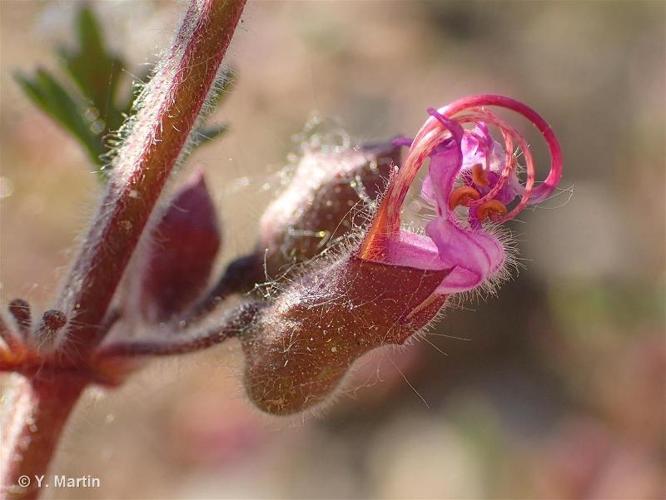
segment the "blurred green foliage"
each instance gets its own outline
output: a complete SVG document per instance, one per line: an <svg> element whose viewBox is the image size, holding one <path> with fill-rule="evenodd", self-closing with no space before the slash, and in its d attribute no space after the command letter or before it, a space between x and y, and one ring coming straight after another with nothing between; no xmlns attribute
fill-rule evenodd
<svg viewBox="0 0 666 500"><path fill-rule="evenodd" d="M75 48L62 47L58 49L58 65L70 81L64 86L50 71L39 67L33 75L17 74L16 79L25 93L33 103L49 116L79 142L92 162L97 166L100 179L105 180L109 172L109 152L116 146L115 135L131 112L136 98L139 94L139 86L135 88L125 96L118 96L124 75L130 74L122 57L112 51L105 43L101 26L92 8L84 4L77 14L75 25L77 43ZM228 124L217 124L208 126L204 125L194 132L193 145L199 146L222 136L229 129ZM209 103L211 112L219 105L235 83L235 72L229 68L222 76L223 84L215 98ZM147 82L152 71L151 67L138 77L140 82Z"/></svg>

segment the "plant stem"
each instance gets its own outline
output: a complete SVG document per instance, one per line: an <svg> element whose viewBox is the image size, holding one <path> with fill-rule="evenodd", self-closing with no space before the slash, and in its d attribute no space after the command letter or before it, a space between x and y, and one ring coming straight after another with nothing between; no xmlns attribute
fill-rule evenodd
<svg viewBox="0 0 666 500"><path fill-rule="evenodd" d="M172 47L158 66L156 73L140 97L138 110L124 144L118 151L106 193L76 261L65 283L57 309L65 311L72 325L64 337L63 351L70 347L83 358L98 342L97 329L106 313L119 282L169 176L186 147L188 139L213 85L221 62L244 7L245 0L192 0Z"/></svg>
<svg viewBox="0 0 666 500"><path fill-rule="evenodd" d="M223 342L242 333L252 321L262 307L262 303L246 303L228 312L216 321L218 326L189 331L185 330L176 335L170 336L164 336L154 339L125 340L100 347L95 353L94 364L99 364L110 358L129 358L139 356L164 356L189 353L201 350Z"/></svg>
<svg viewBox="0 0 666 500"><path fill-rule="evenodd" d="M68 417L86 384L85 379L72 375L67 376L59 373L54 377L36 377L30 380L20 375L15 375L4 397L3 418L0 424L2 446L0 452L0 494L7 498L33 499L38 497L40 491L36 478L44 475L53 456L62 431ZM30 480L30 486L22 488L19 481L21 476L27 476Z"/></svg>
<svg viewBox="0 0 666 500"><path fill-rule="evenodd" d="M69 325L54 348L63 362L46 367L30 378L17 375L4 399L3 420L0 424L0 491L16 498L36 498L41 490L35 487L36 478L46 473L69 415L84 389L91 381L88 367L91 352L104 335L101 326L129 261L147 226L149 218L170 175L187 147L187 143L214 85L218 70L245 5L245 0L191 0L188 10L171 47L158 66L155 74L140 96L138 110L128 126L126 139L116 154L107 190L57 302L57 310L64 312ZM20 476L28 476L32 484L27 490L16 486Z"/></svg>

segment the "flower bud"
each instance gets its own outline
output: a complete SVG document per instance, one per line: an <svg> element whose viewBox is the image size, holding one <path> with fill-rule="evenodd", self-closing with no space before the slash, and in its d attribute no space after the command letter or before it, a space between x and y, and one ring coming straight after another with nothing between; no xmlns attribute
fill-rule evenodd
<svg viewBox="0 0 666 500"><path fill-rule="evenodd" d="M387 186L392 166L399 162L399 148L388 143L350 148L306 151L297 166L292 180L286 189L266 210L260 222L260 236L257 250L269 276L278 276L285 272L291 265L304 262L319 254L331 240L347 234L355 224L354 218L371 207Z"/></svg>
<svg viewBox="0 0 666 500"><path fill-rule="evenodd" d="M387 265L360 259L352 255L346 255L334 263L304 275L289 286L272 305L263 309L248 330L241 335L241 342L246 355L245 386L250 399L264 412L283 415L298 412L325 401L338 385L353 362L368 351L387 344L401 344L433 318L446 299L445 295L432 295L447 274L448 270L425 270Z"/></svg>
<svg viewBox="0 0 666 500"><path fill-rule="evenodd" d="M206 288L215 259L221 243L220 231L215 207L207 188L202 171L197 171L174 196L156 229L142 278L140 304L144 318L152 322L163 321L184 310Z"/></svg>

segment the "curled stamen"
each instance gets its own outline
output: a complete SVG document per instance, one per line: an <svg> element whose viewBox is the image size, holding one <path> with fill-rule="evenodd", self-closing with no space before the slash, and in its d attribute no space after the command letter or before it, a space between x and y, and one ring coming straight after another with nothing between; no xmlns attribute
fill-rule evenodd
<svg viewBox="0 0 666 500"><path fill-rule="evenodd" d="M511 174L516 169L516 163L512 155L513 141L514 139L517 143L524 157L526 165L527 178L520 202L507 214L497 222L504 222L513 218L529 203L533 195L533 187L535 183L536 176L534 162L529 145L522 135L513 127L506 122L490 112L484 111L477 111L472 116L477 120L484 120L500 128L500 130L505 140L505 146L508 157L507 162L502 172L500 179L494 187L482 198L472 203L472 206L481 204L489 200L493 199L506 184Z"/></svg>
<svg viewBox="0 0 666 500"><path fill-rule="evenodd" d="M373 260L381 260L385 251L382 242L399 233L402 206L408 192L418 172L426 160L438 145L455 136L459 139L463 136L463 128L456 122L439 115L428 119L413 140L407 155L400 169L393 179L380 205L373 222L360 248L359 256L364 259ZM437 112L432 107L427 112Z"/></svg>
<svg viewBox="0 0 666 500"><path fill-rule="evenodd" d="M507 213L507 209L504 204L497 200L488 200L481 205L476 209L476 213L479 220L482 222L489 219L495 221L502 221L501 217Z"/></svg>
<svg viewBox="0 0 666 500"><path fill-rule="evenodd" d="M508 97L497 95L488 94L462 98L439 110L443 115L450 117L462 111L487 106L496 106L511 110L521 115L533 124L542 135L548 147L551 158L549 173L543 183L533 190L530 199L530 205L542 202L555 190L562 176L562 155L559 143L550 125L534 110L525 104Z"/></svg>
<svg viewBox="0 0 666 500"><path fill-rule="evenodd" d="M401 209L406 195L420 168L437 147L451 139L460 141L465 132L461 125L469 123L478 124L481 120L498 127L504 141L505 156L505 164L498 180L488 193L476 200L470 201L469 207L479 207L486 202L494 199L499 192L506 186L517 166L513 153L514 140L524 155L527 173L527 179L522 191L522 197L516 206L497 222L502 222L513 218L527 205L541 202L554 191L562 175L562 158L560 146L551 128L545 120L529 106L508 97L488 94L463 98L438 110L428 109L430 117L415 136L401 168L394 178L381 203L372 225L361 247L359 255L363 258L378 258L383 251L381 242L398 234L400 230ZM542 184L535 188L535 171L534 162L527 142L518 131L503 120L485 109L484 106L496 106L511 110L521 115L535 125L546 141L551 156L550 171ZM469 112L461 116L455 116L464 111Z"/></svg>
<svg viewBox="0 0 666 500"><path fill-rule="evenodd" d="M474 200L478 200L480 197L480 193L475 189L469 186L462 186L453 190L450 196L449 201L449 207L452 211L456 207L462 205L467 206Z"/></svg>
<svg viewBox="0 0 666 500"><path fill-rule="evenodd" d="M498 127L503 138L505 153L505 164L499 179L491 189L483 196L478 200L471 203L471 206L478 206L488 200L494 199L507 183L511 175L516 170L516 163L513 156L514 138L521 144L526 144L524 141L520 142L522 138L512 127L492 113L487 111L483 112L477 111L456 119L462 123L476 123L479 121L484 121L492 124ZM529 192L531 189L531 182L524 188Z"/></svg>

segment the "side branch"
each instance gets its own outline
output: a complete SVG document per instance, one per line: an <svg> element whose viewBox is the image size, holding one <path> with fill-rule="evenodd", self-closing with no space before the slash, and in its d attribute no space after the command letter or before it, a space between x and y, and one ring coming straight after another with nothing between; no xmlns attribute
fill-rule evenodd
<svg viewBox="0 0 666 500"><path fill-rule="evenodd" d="M189 336L179 336L172 338L151 340L147 339L132 341L126 341L110 344L101 348L96 354L97 359L124 357L151 356L166 356L180 354L184 354L208 348L220 343L238 333L239 329L225 329L221 330L217 329L208 330L197 335Z"/></svg>
<svg viewBox="0 0 666 500"><path fill-rule="evenodd" d="M167 337L152 339L121 341L102 346L95 353L95 361L102 362L110 358L124 358L142 356L164 356L188 353L209 348L241 333L251 324L261 307L259 304L245 304L227 314L221 321L221 325L198 330L191 333L185 332Z"/></svg>
<svg viewBox="0 0 666 500"><path fill-rule="evenodd" d="M114 162L113 172L99 211L83 244L82 249L65 284L57 308L65 312L70 321L70 328L62 340L81 356L85 356L99 340L96 329L104 317L125 269L167 180L184 148L217 75L218 70L244 6L246 0L193 0L172 46L159 65L155 75L140 98L140 108L131 124L129 133Z"/></svg>

